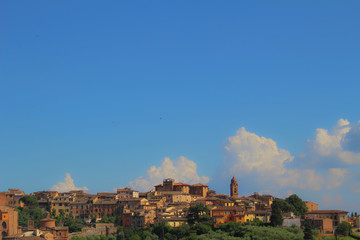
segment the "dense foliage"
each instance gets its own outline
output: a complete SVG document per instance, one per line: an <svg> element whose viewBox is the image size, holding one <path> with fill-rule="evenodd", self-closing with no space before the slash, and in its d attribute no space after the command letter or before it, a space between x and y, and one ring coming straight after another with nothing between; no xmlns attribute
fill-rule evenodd
<svg viewBox="0 0 360 240"><path fill-rule="evenodd" d="M349 236L351 232L351 228L352 228L351 224L347 222L341 222L337 227L335 230L335 235Z"/></svg>
<svg viewBox="0 0 360 240"><path fill-rule="evenodd" d="M160 225L153 228L139 229L124 229L121 227L118 228L118 233L114 236L108 236L108 239L104 236L95 236L84 238L74 237L73 240L113 240L116 238L117 240L130 239L135 240L139 239L154 240L160 239L171 240L189 240L193 239L195 240L219 239L233 240L231 239L246 240L270 240L268 239L277 240L303 240L303 234L301 229L295 226L283 228L277 228L260 225L260 226L248 224L235 223L233 222L220 225L217 229L211 229L206 233L199 234L193 230L192 226L184 225L178 228L172 228L168 226L166 228L166 222L158 224Z"/></svg>
<svg viewBox="0 0 360 240"><path fill-rule="evenodd" d="M34 219L34 226L39 228L40 224L40 220L45 217L45 214L43 210L39 208L39 206L37 200L35 196L25 196L20 199L24 204L24 207L19 207L15 209L18 211L18 222L21 227L27 227L28 225L28 220L32 219L33 221Z"/></svg>
<svg viewBox="0 0 360 240"><path fill-rule="evenodd" d="M18 222L21 227L27 227L30 219L34 220L34 226L38 228L40 225L40 220L46 217L45 211L39 207L38 202L35 196L25 196L20 199L24 203L24 207L20 207L16 209L18 212ZM67 226L69 227L69 232L76 232L81 231L81 229L85 224L85 222L79 219L75 219L70 215L65 215L64 211L60 210L60 214L57 216L52 216L56 221L56 225Z"/></svg>
<svg viewBox="0 0 360 240"><path fill-rule="evenodd" d="M283 221L283 220L282 214L281 207L282 202L275 200L272 205L272 213L270 219L271 224L273 227L280 226L282 225Z"/></svg>
<svg viewBox="0 0 360 240"><path fill-rule="evenodd" d="M275 205L275 206L280 208L281 212L284 213L292 212L297 216L303 216L308 210L305 204L302 200L303 199L299 198L295 193L284 200L282 199L275 199L272 205L276 204Z"/></svg>
<svg viewBox="0 0 360 240"><path fill-rule="evenodd" d="M314 239L313 234L313 227L309 221L305 221L304 226L304 240L312 240Z"/></svg>
<svg viewBox="0 0 360 240"><path fill-rule="evenodd" d="M286 202L293 207L293 211L292 212L297 216L303 216L308 210L305 203L302 200L302 199L295 194L292 195L285 199Z"/></svg>
<svg viewBox="0 0 360 240"><path fill-rule="evenodd" d="M65 215L64 211L62 210L60 210L59 214L53 218L56 220L56 225L59 226L67 226L69 227L69 231L70 233L75 232L79 232L85 224L85 223L83 220L75 218L70 214L71 215Z"/></svg>

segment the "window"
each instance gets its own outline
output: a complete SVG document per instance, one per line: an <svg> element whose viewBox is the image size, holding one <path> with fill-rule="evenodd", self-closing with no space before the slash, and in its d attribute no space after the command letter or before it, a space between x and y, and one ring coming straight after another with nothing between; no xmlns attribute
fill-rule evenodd
<svg viewBox="0 0 360 240"><path fill-rule="evenodd" d="M6 222L3 222L2 225L3 229L6 229L7 227L7 226Z"/></svg>

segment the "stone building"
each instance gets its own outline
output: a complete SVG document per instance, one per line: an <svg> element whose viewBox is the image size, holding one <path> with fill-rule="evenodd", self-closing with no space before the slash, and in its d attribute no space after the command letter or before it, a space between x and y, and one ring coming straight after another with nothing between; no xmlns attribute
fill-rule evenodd
<svg viewBox="0 0 360 240"><path fill-rule="evenodd" d="M206 197L208 194L209 189L207 185L202 184L198 183L199 184L194 184L190 186L190 194L193 195L202 197Z"/></svg>
<svg viewBox="0 0 360 240"><path fill-rule="evenodd" d="M123 189L117 189L117 199L122 199L135 198L139 198L139 192L131 189L129 188L125 188Z"/></svg>
<svg viewBox="0 0 360 240"><path fill-rule="evenodd" d="M231 178L230 191L230 196L233 198L237 198L238 196L238 184L236 178L233 176L232 180Z"/></svg>
<svg viewBox="0 0 360 240"><path fill-rule="evenodd" d="M308 211L314 211L318 210L318 204L312 202L304 201L305 204L308 209Z"/></svg>
<svg viewBox="0 0 360 240"><path fill-rule="evenodd" d="M18 189L8 189L8 191L6 192L1 192L0 195L3 195L3 196L0 197L3 200L0 200L2 202L6 201L5 202L7 203L5 205L16 208L17 207L23 207L23 203L19 200L26 194L24 192ZM4 194L6 199L6 200L3 198Z"/></svg>
<svg viewBox="0 0 360 240"><path fill-rule="evenodd" d="M185 194L189 194L200 197L206 197L209 190L207 185L201 184L200 183L191 185L183 183L175 183L175 179L168 178L163 180L163 183L158 185L154 186L156 192L171 192L171 191L184 193Z"/></svg>
<svg viewBox="0 0 360 240"><path fill-rule="evenodd" d="M336 228L341 222L346 221L347 223L348 219L348 213L347 211L335 210L313 210L315 211L311 211L304 214L308 218L323 218L321 219L327 218L332 220L333 222L333 227Z"/></svg>
<svg viewBox="0 0 360 240"><path fill-rule="evenodd" d="M40 230L51 233L54 237L55 240L68 240L69 238L69 231L68 227L56 227L55 224L55 220L50 218L50 215L47 211L47 215L46 218L40 220Z"/></svg>
<svg viewBox="0 0 360 240"><path fill-rule="evenodd" d="M4 237L12 235L17 234L21 231L18 225L18 212L12 208L4 206L0 206L0 240Z"/></svg>

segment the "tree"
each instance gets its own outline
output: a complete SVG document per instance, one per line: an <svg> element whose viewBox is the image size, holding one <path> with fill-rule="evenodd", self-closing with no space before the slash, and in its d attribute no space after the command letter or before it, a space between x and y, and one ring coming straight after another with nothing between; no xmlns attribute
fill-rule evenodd
<svg viewBox="0 0 360 240"><path fill-rule="evenodd" d="M308 210L305 203L303 202L301 198L300 198L295 194L294 194L285 199L286 203L287 202L294 207L294 214L297 216L301 216L305 215L305 214Z"/></svg>
<svg viewBox="0 0 360 240"><path fill-rule="evenodd" d="M38 207L38 202L36 196L30 195L26 195L28 196L24 196L19 200L22 201L25 205L27 207Z"/></svg>
<svg viewBox="0 0 360 240"><path fill-rule="evenodd" d="M282 225L283 221L282 213L280 207L276 204L272 204L272 211L270 219L270 223L273 227L280 226Z"/></svg>
<svg viewBox="0 0 360 240"><path fill-rule="evenodd" d="M281 199L275 199L272 204L273 205L280 208L280 209L283 213L294 212L295 210L294 206L289 203L285 200Z"/></svg>
<svg viewBox="0 0 360 240"><path fill-rule="evenodd" d="M178 236L179 239L184 238L188 236L189 236L191 228L190 227L188 224L184 224L176 228L173 228L172 233L174 235Z"/></svg>
<svg viewBox="0 0 360 240"><path fill-rule="evenodd" d="M199 203L190 207L188 215L188 223L191 225L193 225L197 223L203 223L209 225L211 225L211 221L210 212L209 208L204 204L203 203Z"/></svg>
<svg viewBox="0 0 360 240"><path fill-rule="evenodd" d="M171 232L172 228L171 228L166 220L162 220L161 222L155 225L153 229L153 233L155 233L160 239L164 239L166 233L167 233Z"/></svg>
<svg viewBox="0 0 360 240"><path fill-rule="evenodd" d="M304 240L313 240L313 227L309 221L305 221L304 226Z"/></svg>
<svg viewBox="0 0 360 240"><path fill-rule="evenodd" d="M351 229L352 227L350 223L344 221L339 224L335 230L335 235L339 235L348 236L350 235Z"/></svg>

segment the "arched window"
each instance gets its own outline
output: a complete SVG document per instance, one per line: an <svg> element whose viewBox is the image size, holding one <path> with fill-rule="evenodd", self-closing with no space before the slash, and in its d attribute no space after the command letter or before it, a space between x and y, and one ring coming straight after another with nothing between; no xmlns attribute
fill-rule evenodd
<svg viewBox="0 0 360 240"><path fill-rule="evenodd" d="M4 230L2 233L2 237L6 237L7 235L7 234Z"/></svg>
<svg viewBox="0 0 360 240"><path fill-rule="evenodd" d="M4 229L8 228L7 227L7 225L5 221L2 223L3 230Z"/></svg>

